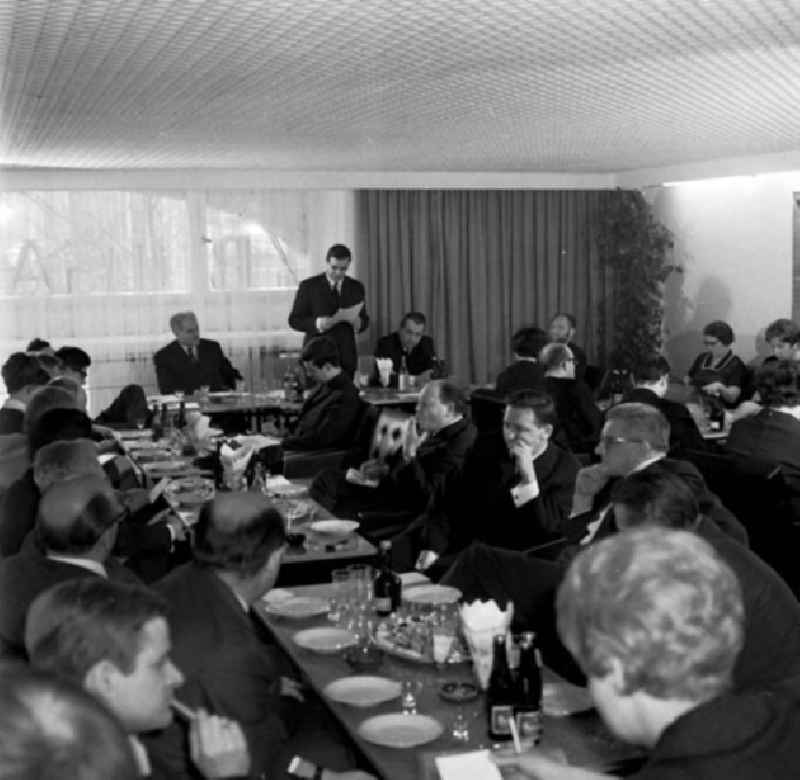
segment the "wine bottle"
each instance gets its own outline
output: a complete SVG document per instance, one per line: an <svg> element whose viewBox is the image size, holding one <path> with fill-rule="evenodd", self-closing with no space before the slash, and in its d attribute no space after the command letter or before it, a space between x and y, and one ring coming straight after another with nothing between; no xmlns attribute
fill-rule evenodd
<svg viewBox="0 0 800 780"><path fill-rule="evenodd" d="M535 634L531 632L524 632L522 637L518 675L518 701L515 711L515 716L519 737L535 744L540 741L542 729L541 709L542 695L542 679L535 642Z"/></svg>
<svg viewBox="0 0 800 780"><path fill-rule="evenodd" d="M505 635L496 635L493 640L493 662L486 694L486 702L489 738L495 741L506 741L512 739L512 733L510 723L514 716L518 697L508 663Z"/></svg>
<svg viewBox="0 0 800 780"><path fill-rule="evenodd" d="M405 353L403 353L398 374L398 389L401 393L407 391L409 386L409 375Z"/></svg>
<svg viewBox="0 0 800 780"><path fill-rule="evenodd" d="M161 420L158 402L154 402L152 412L151 425L152 441L159 441L163 435L163 426Z"/></svg>
<svg viewBox="0 0 800 780"><path fill-rule="evenodd" d="M402 587L401 579L391 568L391 550L392 544L390 540L382 540L380 544L380 567L374 582L374 603L376 613L380 616L387 616L398 609L401 603Z"/></svg>
<svg viewBox="0 0 800 780"><path fill-rule="evenodd" d="M180 402L176 426L180 431L185 427L187 423L186 418L186 405L184 400L181 400Z"/></svg>

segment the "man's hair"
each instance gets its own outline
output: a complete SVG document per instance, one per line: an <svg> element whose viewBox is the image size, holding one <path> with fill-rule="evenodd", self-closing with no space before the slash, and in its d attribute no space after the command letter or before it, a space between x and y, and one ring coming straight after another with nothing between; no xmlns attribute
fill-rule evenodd
<svg viewBox="0 0 800 780"><path fill-rule="evenodd" d="M173 314L170 318L170 329L174 332L180 327L185 320L190 319L197 321L197 317L193 311L184 311Z"/></svg>
<svg viewBox="0 0 800 780"><path fill-rule="evenodd" d="M325 261L327 262L332 259L342 260L345 259L350 260L352 255L350 250L345 244L338 243L331 246L327 251Z"/></svg>
<svg viewBox="0 0 800 780"><path fill-rule="evenodd" d="M649 525L677 529L691 529L696 525L700 511L700 506L694 492L685 480L671 472L661 464L657 462L643 470L633 473L617 482L612 491L611 500L612 504L622 504L629 510L634 526Z"/></svg>
<svg viewBox="0 0 800 780"><path fill-rule="evenodd" d="M43 548L51 552L69 555L81 555L89 552L99 541L105 532L122 519L119 504L106 493L99 489L87 496L81 504L71 509L66 508L59 518L53 517L52 510L42 511L42 507L47 505L48 492L43 493L36 527L37 538ZM58 489L58 482L49 489ZM71 513L65 517L66 512Z"/></svg>
<svg viewBox="0 0 800 780"><path fill-rule="evenodd" d="M11 354L2 367L1 371L3 380L9 394L14 394L29 386L44 386L51 380L49 374L44 370L36 357L28 355L22 352L16 352Z"/></svg>
<svg viewBox="0 0 800 780"><path fill-rule="evenodd" d="M512 338L511 347L513 353L523 357L538 358L539 354L549 342L549 337L545 331L538 327L534 326L530 326L521 328L515 332Z"/></svg>
<svg viewBox="0 0 800 780"><path fill-rule="evenodd" d="M311 362L316 368L322 368L326 363L338 368L341 365L339 352L337 344L330 338L324 336L320 336L311 339L303 348L301 359L304 361Z"/></svg>
<svg viewBox="0 0 800 780"><path fill-rule="evenodd" d="M539 359L546 371L552 370L558 368L566 362L572 355L571 349L566 344L558 342L554 342L546 344L541 351Z"/></svg>
<svg viewBox="0 0 800 780"><path fill-rule="evenodd" d="M756 373L755 384L761 402L767 407L778 407L783 406L792 407L800 405L800 367L792 360L773 360L759 368Z"/></svg>
<svg viewBox="0 0 800 780"><path fill-rule="evenodd" d="M54 483L77 476L92 475L103 475L103 471L97 459L97 448L91 440L81 438L67 441L61 440L52 442L39 448L36 453L33 463L33 476L40 493L44 493Z"/></svg>
<svg viewBox="0 0 800 780"><path fill-rule="evenodd" d="M618 659L623 673L623 695L641 691L658 699L683 699L699 703L718 695L730 685L731 673L743 642L744 611L739 583L733 571L718 557L710 546L694 533L658 528L628 530L592 545L574 559L560 587L557 598L558 630L563 641L587 675L596 679L605 677L612 669L612 659Z"/></svg>
<svg viewBox="0 0 800 780"><path fill-rule="evenodd" d="M772 322L766 327L764 336L766 341L768 342L774 339L794 345L800 343L800 327L794 321L785 318L781 318Z"/></svg>
<svg viewBox="0 0 800 780"><path fill-rule="evenodd" d="M138 774L130 743L120 724L101 704L78 686L17 664L3 664L0 668L0 780L136 780Z"/></svg>
<svg viewBox="0 0 800 780"><path fill-rule="evenodd" d="M610 408L606 414L606 423L613 421L623 425L625 430L625 436L632 441L639 441L647 443L655 450L661 452L667 452L669 448L670 432L670 426L664 415L655 407L649 404L639 403L622 403Z"/></svg>
<svg viewBox="0 0 800 780"><path fill-rule="evenodd" d="M272 554L286 544L286 533L284 520L280 513L267 499L257 500L254 493L247 496L225 496L223 500L216 499L208 502L201 509L198 521L194 527L193 556L198 563L212 568L231 572L242 577L252 576L262 569Z"/></svg>
<svg viewBox="0 0 800 780"><path fill-rule="evenodd" d="M576 317L572 314L564 311L555 313L552 317L550 321L551 323L560 317L565 318L568 322L571 329L577 329L577 321Z"/></svg>
<svg viewBox="0 0 800 780"><path fill-rule="evenodd" d="M57 350L55 355L62 363L66 367L75 371L85 371L91 364L91 358L83 349L73 346L64 346Z"/></svg>
<svg viewBox="0 0 800 780"><path fill-rule="evenodd" d="M90 439L92 434L92 424L90 418L81 409L56 407L42 413L28 431L28 444L29 452L32 458L42 447L55 441L69 441L77 439Z"/></svg>
<svg viewBox="0 0 800 780"><path fill-rule="evenodd" d="M29 343L26 348L26 352L39 352L43 350L51 348L51 344L47 341L38 337L34 337Z"/></svg>
<svg viewBox="0 0 800 780"><path fill-rule="evenodd" d="M507 407L519 410L531 410L538 425L550 425L555 428L558 424L554 401L550 395L542 390L522 389L514 392L506 399Z"/></svg>
<svg viewBox="0 0 800 780"><path fill-rule="evenodd" d="M24 420L24 431L30 436L31 432L39 425L40 418L49 411L57 409L83 411L78 408L78 404L74 394L62 387L54 386L45 386L36 390L27 402Z"/></svg>
<svg viewBox="0 0 800 780"><path fill-rule="evenodd" d="M430 382L438 387L439 399L442 404L452 407L454 414L466 415L468 411L468 406L463 389L457 385L447 380L433 380Z"/></svg>
<svg viewBox="0 0 800 780"><path fill-rule="evenodd" d="M400 325L401 329L409 321L413 322L418 325L426 326L427 322L425 315L421 312L413 311L405 314L401 320Z"/></svg>
<svg viewBox="0 0 800 780"><path fill-rule="evenodd" d="M62 676L82 686L89 669L102 660L111 661L125 676L133 672L141 646L141 632L146 623L155 618L167 618L167 605L158 594L141 585L122 584L98 577L68 580L47 590L35 599L28 612L25 630L25 646L32 666Z"/></svg>
<svg viewBox="0 0 800 780"><path fill-rule="evenodd" d="M660 355L653 355L634 365L632 372L633 381L637 384L658 382L664 376L669 374L671 369L667 359Z"/></svg>
<svg viewBox="0 0 800 780"><path fill-rule="evenodd" d="M726 346L730 345L734 341L735 337L732 327L723 321L717 320L706 325L703 330L703 335L715 338L721 343Z"/></svg>

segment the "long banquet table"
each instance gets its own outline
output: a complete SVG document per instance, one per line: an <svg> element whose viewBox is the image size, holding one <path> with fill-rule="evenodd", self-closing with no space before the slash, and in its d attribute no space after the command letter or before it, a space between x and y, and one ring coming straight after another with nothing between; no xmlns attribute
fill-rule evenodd
<svg viewBox="0 0 800 780"><path fill-rule="evenodd" d="M398 749L379 746L362 739L357 728L366 718L379 714L399 712L399 700L368 708L354 707L327 700L323 693L324 686L338 678L356 674L340 655L319 654L296 646L292 637L298 630L327 624L325 617L298 620L275 617L259 605L256 611L272 631L278 644L300 670L310 687L319 695L378 774L387 780L435 779L438 774L433 767L433 757L439 754L490 746L487 734L483 695L469 704L451 704L439 698L438 687L443 680L473 681L472 665L465 663L452 665L440 673L432 666L385 655L381 668L367 673L399 680L414 679L423 685L417 700L417 711L437 719L445 729L440 737L424 746L413 749ZM541 747L562 749L571 764L601 769L631 757L633 750L612 738L594 710L585 712L565 717L544 716L544 734ZM469 725L470 737L466 744L455 742L451 736L451 727L459 709L465 714ZM325 597L329 591L326 585L291 588L295 595ZM558 680L549 670L545 670L545 681Z"/></svg>

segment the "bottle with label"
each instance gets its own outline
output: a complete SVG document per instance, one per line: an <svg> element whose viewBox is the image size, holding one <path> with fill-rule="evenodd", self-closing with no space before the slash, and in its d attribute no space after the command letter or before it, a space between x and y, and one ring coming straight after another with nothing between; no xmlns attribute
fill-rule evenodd
<svg viewBox="0 0 800 780"><path fill-rule="evenodd" d="M401 361L398 376L398 389L401 393L407 391L409 387L409 374L405 352L401 357Z"/></svg>
<svg viewBox="0 0 800 780"><path fill-rule="evenodd" d="M542 726L541 708L542 696L542 679L537 650L535 644L535 633L526 631L522 636L518 677L518 701L515 712L516 725L520 739L526 741L531 745L536 744L541 740Z"/></svg>
<svg viewBox="0 0 800 780"><path fill-rule="evenodd" d="M152 438L153 441L157 441L161 439L163 435L163 429L158 402L154 402L152 410L151 426Z"/></svg>
<svg viewBox="0 0 800 780"><path fill-rule="evenodd" d="M376 613L380 616L387 616L396 611L401 604L402 584L400 577L390 567L392 542L384 539L380 544L380 567L374 581L374 601Z"/></svg>
<svg viewBox="0 0 800 780"><path fill-rule="evenodd" d="M488 725L488 733L491 740L496 741L506 741L512 739L512 734L510 723L515 716L515 709L517 702L517 691L508 664L506 644L506 635L495 635L493 642L493 662L486 694L486 702Z"/></svg>

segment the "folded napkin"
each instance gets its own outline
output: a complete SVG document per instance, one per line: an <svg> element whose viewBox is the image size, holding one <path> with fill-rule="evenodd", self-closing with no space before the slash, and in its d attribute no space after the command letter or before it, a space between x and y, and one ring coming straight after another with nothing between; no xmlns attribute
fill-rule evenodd
<svg viewBox="0 0 800 780"><path fill-rule="evenodd" d="M469 646L473 661L474 671L483 690L487 688L493 660L493 639L497 634L507 635L513 616L513 603L505 611L501 610L494 600L488 601L474 601L469 604L463 604L461 608L462 625L464 636Z"/></svg>
<svg viewBox="0 0 800 780"><path fill-rule="evenodd" d="M243 446L233 450L226 442L220 449L220 458L223 471L223 477L225 485L231 490L237 490L241 488L244 475L250 460L253 454L253 448L249 446Z"/></svg>
<svg viewBox="0 0 800 780"><path fill-rule="evenodd" d="M488 750L483 750L436 757L435 762L441 780L462 780L466 778L473 780L501 780L502 776L497 766L491 759Z"/></svg>

